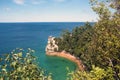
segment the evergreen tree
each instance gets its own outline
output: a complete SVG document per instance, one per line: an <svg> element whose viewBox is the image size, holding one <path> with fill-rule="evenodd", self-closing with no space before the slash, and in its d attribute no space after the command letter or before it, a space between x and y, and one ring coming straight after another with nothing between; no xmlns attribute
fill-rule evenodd
<svg viewBox="0 0 120 80"><path fill-rule="evenodd" d="M65 50L80 58L83 62L84 64L87 68L87 72L84 72L86 73L82 75L82 73L78 71L77 73L73 73L71 80L77 80L75 79L82 80L80 79L84 80L120 80L120 20L119 7L120 1L118 0L89 0L92 2L90 2L92 6L93 11L97 13L99 17L98 22L97 22L92 26L87 24L83 26L79 27L76 27L73 31L66 34L67 33L62 34L65 36L61 36L62 38L62 40L58 41L59 45L58 46L62 45L61 51L64 50ZM94 65L100 68L97 72L101 71L106 72L109 70L108 73L105 73L106 75L100 78L97 78L97 76L99 76L103 73L99 74L97 74L92 66L93 65ZM109 78L108 79L108 74L111 73L112 73ZM111 8L116 10L114 11L116 12L111 11ZM91 71L95 73L96 74L91 74ZM78 77L77 79L77 76L81 78L79 79ZM84 78L85 76L89 78ZM64 43L63 45L60 43ZM91 77L92 75L92 79ZM94 78L95 76L96 78Z"/></svg>

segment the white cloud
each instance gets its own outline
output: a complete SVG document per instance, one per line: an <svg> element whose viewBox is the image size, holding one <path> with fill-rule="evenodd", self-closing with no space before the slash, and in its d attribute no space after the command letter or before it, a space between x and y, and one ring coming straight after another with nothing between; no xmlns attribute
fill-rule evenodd
<svg viewBox="0 0 120 80"><path fill-rule="evenodd" d="M53 0L57 2L63 2L67 0L65 0Z"/></svg>
<svg viewBox="0 0 120 80"><path fill-rule="evenodd" d="M21 5L23 5L25 1L26 0L13 0L14 2L15 3Z"/></svg>
<svg viewBox="0 0 120 80"><path fill-rule="evenodd" d="M46 0L31 0L31 3L37 5L37 4L46 3Z"/></svg>

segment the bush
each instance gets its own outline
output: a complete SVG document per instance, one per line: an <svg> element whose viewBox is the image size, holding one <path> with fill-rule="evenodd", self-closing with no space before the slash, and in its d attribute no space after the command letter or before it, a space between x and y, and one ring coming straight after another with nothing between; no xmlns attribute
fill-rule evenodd
<svg viewBox="0 0 120 80"><path fill-rule="evenodd" d="M106 69L107 70L97 67L96 68L93 64L92 69L92 70L88 72L86 71L81 72L81 71L72 72L67 75L72 76L67 79L68 80L114 80L114 76L113 78L114 72L112 71L112 67L111 69L110 67Z"/></svg>
<svg viewBox="0 0 120 80"><path fill-rule="evenodd" d="M39 67L37 65L35 61L36 58L34 57L32 53L34 53L34 50L33 50L29 48L28 49L25 53L25 51L22 50L24 49L17 49L13 50L10 54L6 54L1 57L3 58L0 58L0 80L52 80L50 75L46 75L44 71Z"/></svg>

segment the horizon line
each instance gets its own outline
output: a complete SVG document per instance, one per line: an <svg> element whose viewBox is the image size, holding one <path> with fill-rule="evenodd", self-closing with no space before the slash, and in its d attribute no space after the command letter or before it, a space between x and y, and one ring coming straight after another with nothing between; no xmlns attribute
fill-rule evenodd
<svg viewBox="0 0 120 80"><path fill-rule="evenodd" d="M98 22L96 21L58 21L54 22L56 21L50 21L52 22L48 21L49 22L43 21L45 22L0 22L1 23L69 23L73 22L77 23L81 22L85 23L86 22Z"/></svg>

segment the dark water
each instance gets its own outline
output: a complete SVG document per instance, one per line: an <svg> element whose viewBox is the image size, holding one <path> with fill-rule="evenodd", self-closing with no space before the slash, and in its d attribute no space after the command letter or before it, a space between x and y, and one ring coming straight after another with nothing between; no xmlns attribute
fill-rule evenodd
<svg viewBox="0 0 120 80"><path fill-rule="evenodd" d="M35 54L38 58L39 65L47 71L47 72L52 73L53 79L54 80L66 80L66 78L67 72L66 67L69 67L71 71L75 70L76 69L76 65L72 62L68 60L62 58L56 57L50 57L45 55L45 48L47 41L48 36L52 35L53 36L59 36L61 32L62 31L66 29L71 30L75 27L78 26L85 24L83 23L77 23L73 22L69 23L59 23L55 22L57 23L0 23L0 54L9 53L14 49L17 48L25 48L23 49L31 48L35 50L36 51Z"/></svg>

